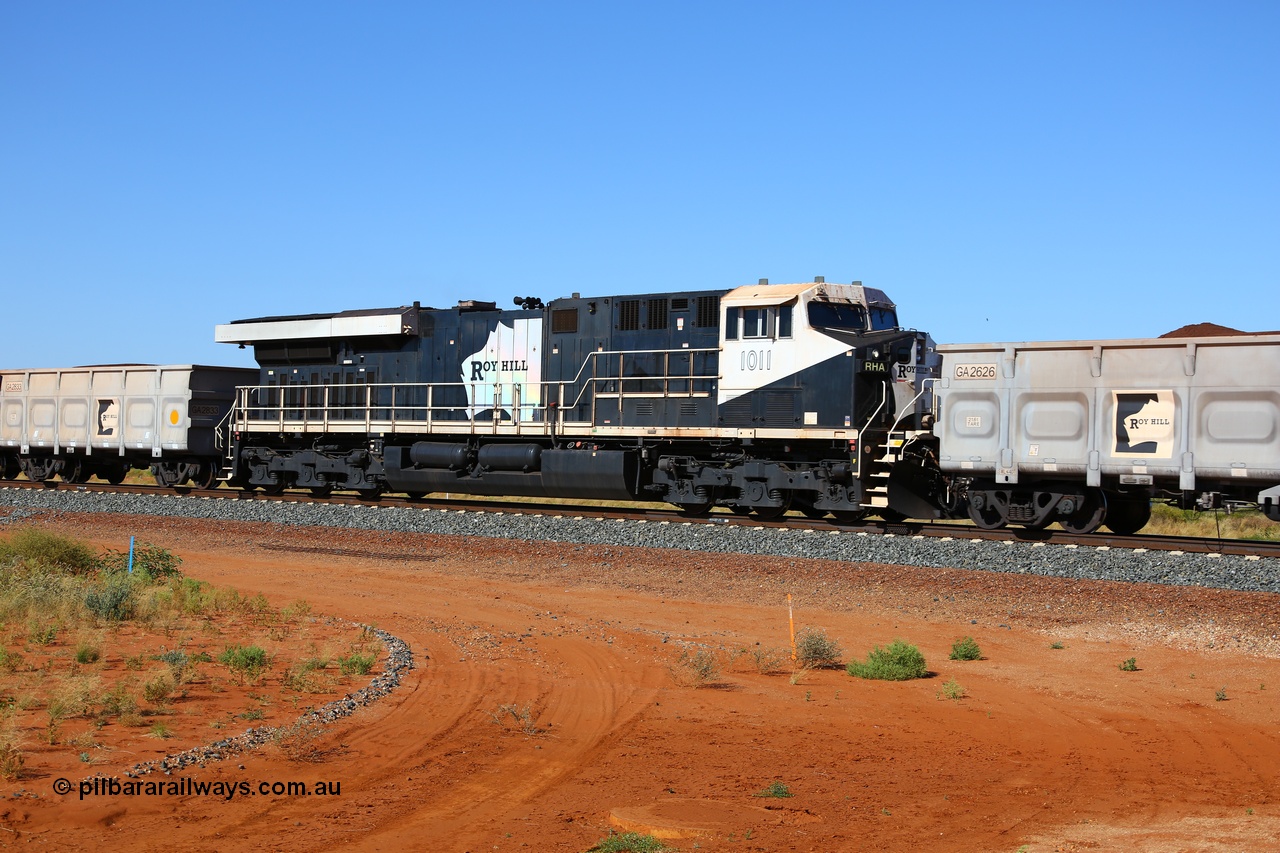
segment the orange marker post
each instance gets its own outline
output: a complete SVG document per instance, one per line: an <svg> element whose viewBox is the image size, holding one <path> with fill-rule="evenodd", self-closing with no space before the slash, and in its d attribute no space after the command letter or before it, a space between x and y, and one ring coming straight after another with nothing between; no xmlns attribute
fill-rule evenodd
<svg viewBox="0 0 1280 853"><path fill-rule="evenodd" d="M791 646L791 658L794 664L797 658L795 638L794 621L794 617L792 605L792 596L789 592L787 596L789 615L789 622Z"/></svg>

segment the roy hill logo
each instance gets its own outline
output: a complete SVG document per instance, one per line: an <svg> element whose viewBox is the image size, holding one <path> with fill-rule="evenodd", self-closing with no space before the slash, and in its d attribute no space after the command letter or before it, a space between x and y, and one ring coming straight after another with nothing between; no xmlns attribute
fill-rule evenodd
<svg viewBox="0 0 1280 853"><path fill-rule="evenodd" d="M460 377L466 388L469 417L474 420L482 413L491 412L494 419L511 420L517 396L520 404L519 420L532 420L533 409L541 405L541 361L542 319L516 319L511 326L500 323L491 331L482 349L462 358Z"/></svg>
<svg viewBox="0 0 1280 853"><path fill-rule="evenodd" d="M1172 392L1167 390L1154 391L1130 391L1113 393L1113 407L1115 414L1115 425L1113 455L1119 457L1147 457L1168 458L1172 456L1174 448L1174 435L1175 405Z"/></svg>
<svg viewBox="0 0 1280 853"><path fill-rule="evenodd" d="M97 401L97 435L101 437L115 436L119 423L119 408L117 402L112 399L102 399Z"/></svg>

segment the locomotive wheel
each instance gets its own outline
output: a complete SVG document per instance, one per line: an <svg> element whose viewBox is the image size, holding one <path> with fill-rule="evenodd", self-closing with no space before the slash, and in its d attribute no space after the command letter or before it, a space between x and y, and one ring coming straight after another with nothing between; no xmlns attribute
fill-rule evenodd
<svg viewBox="0 0 1280 853"><path fill-rule="evenodd" d="M60 475L63 482L70 483L82 483L88 480L89 476L87 468L80 459L68 458L63 460Z"/></svg>
<svg viewBox="0 0 1280 853"><path fill-rule="evenodd" d="M730 507L729 508L731 513L735 515L744 516L752 514L752 506L735 505Z"/></svg>
<svg viewBox="0 0 1280 853"><path fill-rule="evenodd" d="M887 508L881 508L877 514L885 521L891 523L899 523L906 520L907 516L899 511Z"/></svg>
<svg viewBox="0 0 1280 853"><path fill-rule="evenodd" d="M792 500L792 492L785 492L780 506L757 506L752 509L754 517L760 520L774 520L782 517L789 511Z"/></svg>
<svg viewBox="0 0 1280 853"><path fill-rule="evenodd" d="M798 505L799 511L807 518L817 520L827 517L828 511L823 509L819 509L815 507L810 503L805 502Z"/></svg>
<svg viewBox="0 0 1280 853"><path fill-rule="evenodd" d="M702 517L708 515L713 507L713 503L709 501L708 502L685 504L678 504L680 514L687 517Z"/></svg>
<svg viewBox="0 0 1280 853"><path fill-rule="evenodd" d="M381 499L383 491L382 487L375 486L371 488L357 489L356 491L359 499L365 501L377 501Z"/></svg>
<svg viewBox="0 0 1280 853"><path fill-rule="evenodd" d="M263 493L269 496L279 496L283 494L285 490L285 484L282 480L277 482L261 486Z"/></svg>
<svg viewBox="0 0 1280 853"><path fill-rule="evenodd" d="M331 484L327 484L322 486L313 486L308 489L309 493L314 497L323 499L332 496L333 488Z"/></svg>
<svg viewBox="0 0 1280 853"><path fill-rule="evenodd" d="M411 500L421 500L425 497L426 493L418 491L411 491L405 493L407 498Z"/></svg>
<svg viewBox="0 0 1280 853"><path fill-rule="evenodd" d="M1059 523L1065 531L1078 534L1086 534L1094 532L1102 525L1107 516L1108 507L1105 495L1099 489L1086 489L1085 494L1085 502L1083 507L1076 513L1069 517L1059 519Z"/></svg>
<svg viewBox="0 0 1280 853"><path fill-rule="evenodd" d="M993 530L1003 528L1007 523L1007 519L998 508L987 506L978 508L969 502L968 513L970 518L976 526L982 529Z"/></svg>
<svg viewBox="0 0 1280 853"><path fill-rule="evenodd" d="M1126 536L1135 534L1151 520L1151 502L1146 496L1137 498L1113 496L1108 501L1105 524L1108 529L1117 534Z"/></svg>

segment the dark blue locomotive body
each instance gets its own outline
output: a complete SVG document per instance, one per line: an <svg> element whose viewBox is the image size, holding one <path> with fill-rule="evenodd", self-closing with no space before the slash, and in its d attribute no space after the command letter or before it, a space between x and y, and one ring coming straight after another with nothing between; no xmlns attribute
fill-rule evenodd
<svg viewBox="0 0 1280 853"><path fill-rule="evenodd" d="M795 505L817 514L891 513L886 487L894 451L926 427L930 402L925 380L936 368L927 336L899 328L893 304L878 290L817 280L811 283L630 296L518 300L518 310L500 310L491 303L462 302L452 309L408 308L254 319L217 327L217 340L253 346L262 371L259 385L242 389L233 417L229 481L249 487L330 489L601 498L669 501L695 513L719 505L769 516Z"/></svg>

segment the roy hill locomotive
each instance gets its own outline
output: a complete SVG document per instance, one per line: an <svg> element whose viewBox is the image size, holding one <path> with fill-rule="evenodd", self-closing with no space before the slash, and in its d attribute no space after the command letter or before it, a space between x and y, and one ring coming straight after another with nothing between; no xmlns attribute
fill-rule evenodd
<svg viewBox="0 0 1280 853"><path fill-rule="evenodd" d="M820 277L809 283L631 296L518 299L514 311L483 302L463 302L448 310L420 307L253 319L217 326L217 341L253 346L262 373L258 385L242 388L230 421L230 481L271 491L300 486L322 493L337 487L374 495L381 490L667 501L694 515L718 506L771 518L794 507L810 514L850 518L907 511L890 501L893 451L928 431L931 403L928 379L937 375L938 361L928 335L900 327L893 301L874 287L826 282Z"/></svg>

